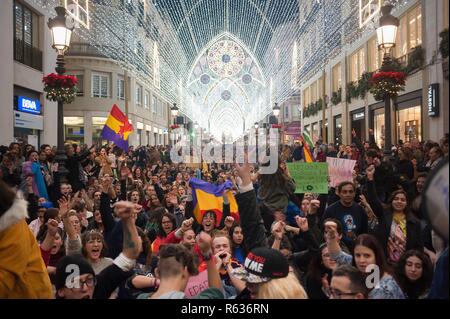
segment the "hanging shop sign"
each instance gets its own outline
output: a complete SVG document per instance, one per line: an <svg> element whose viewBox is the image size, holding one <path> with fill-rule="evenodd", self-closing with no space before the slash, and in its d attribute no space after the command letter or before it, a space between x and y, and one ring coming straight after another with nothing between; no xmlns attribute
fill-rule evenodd
<svg viewBox="0 0 450 319"><path fill-rule="evenodd" d="M435 84L431 84L428 89L428 115L431 117L438 117L439 115L440 108L439 95L439 85L440 84L436 83Z"/></svg>

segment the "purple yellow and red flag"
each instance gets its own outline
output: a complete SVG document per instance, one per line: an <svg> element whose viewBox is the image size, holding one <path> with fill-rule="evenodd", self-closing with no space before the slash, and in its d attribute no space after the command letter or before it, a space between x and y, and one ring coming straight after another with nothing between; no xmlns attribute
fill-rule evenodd
<svg viewBox="0 0 450 319"><path fill-rule="evenodd" d="M219 225L223 215L223 194L225 189L231 189L233 186L231 181L226 181L224 184L217 186L195 178L191 178L189 184L192 189L193 204L194 210L194 216L197 222L201 224L204 214L209 211L214 211L216 215L216 227ZM239 221L239 215L237 202L231 191L227 194L230 207L230 215L237 221Z"/></svg>
<svg viewBox="0 0 450 319"><path fill-rule="evenodd" d="M108 118L106 122L101 135L103 139L114 142L115 146L116 145L125 151L128 151L129 146L128 139L129 135L133 132L133 126L129 122L128 118L120 109L117 105L113 105L112 109Z"/></svg>

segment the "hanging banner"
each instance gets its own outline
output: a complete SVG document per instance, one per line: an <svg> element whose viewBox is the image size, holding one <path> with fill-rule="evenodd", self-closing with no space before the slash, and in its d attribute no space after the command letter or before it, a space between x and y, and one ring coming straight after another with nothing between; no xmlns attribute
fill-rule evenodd
<svg viewBox="0 0 450 319"><path fill-rule="evenodd" d="M356 164L355 160L342 159L338 158L333 158L327 157L328 168L330 181L329 186L334 188L342 182L347 181L352 181L353 179L352 173Z"/></svg>

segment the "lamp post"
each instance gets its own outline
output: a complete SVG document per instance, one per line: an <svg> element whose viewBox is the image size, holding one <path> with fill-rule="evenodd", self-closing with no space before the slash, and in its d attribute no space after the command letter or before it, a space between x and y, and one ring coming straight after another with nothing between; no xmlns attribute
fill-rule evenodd
<svg viewBox="0 0 450 319"><path fill-rule="evenodd" d="M179 108L178 108L176 103L173 103L173 106L171 108L171 114L173 118L173 124L175 127L176 123L176 117L177 117L179 112ZM177 137L175 133L171 133L173 134L173 139L176 144Z"/></svg>
<svg viewBox="0 0 450 319"><path fill-rule="evenodd" d="M382 15L379 20L379 26L377 29L378 48L384 52L382 69L386 66L390 59L391 50L395 47L397 32L399 25L399 19L391 15L391 11L394 6L389 2L385 2L381 9ZM385 110L385 138L384 155L385 159L390 159L392 155L392 134L391 111L391 97L386 94L384 112Z"/></svg>
<svg viewBox="0 0 450 319"><path fill-rule="evenodd" d="M57 16L48 20L48 26L51 32L52 47L57 51L57 56L55 72L56 71L58 75L64 75L66 71L65 66L64 56L70 46L71 37L73 31L73 27L68 27L66 19L66 8L58 6L55 9ZM57 154L55 159L58 163L58 170L61 180L64 180L68 172L65 166L65 162L67 159L64 147L64 117L63 110L64 106L62 101L58 101L57 136Z"/></svg>
<svg viewBox="0 0 450 319"><path fill-rule="evenodd" d="M322 136L323 144L327 144L327 133L326 116L326 110L328 106L329 102L329 98L327 94L325 94L323 99L322 112Z"/></svg>

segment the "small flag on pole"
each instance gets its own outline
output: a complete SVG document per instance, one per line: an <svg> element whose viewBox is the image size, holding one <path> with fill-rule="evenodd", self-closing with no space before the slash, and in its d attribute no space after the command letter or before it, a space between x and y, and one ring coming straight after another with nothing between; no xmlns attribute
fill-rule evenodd
<svg viewBox="0 0 450 319"><path fill-rule="evenodd" d="M117 105L114 105L112 109L101 134L102 138L115 143L119 147L125 151L128 151L129 146L128 141L128 137L133 131L133 127L130 123L126 115L121 111Z"/></svg>

